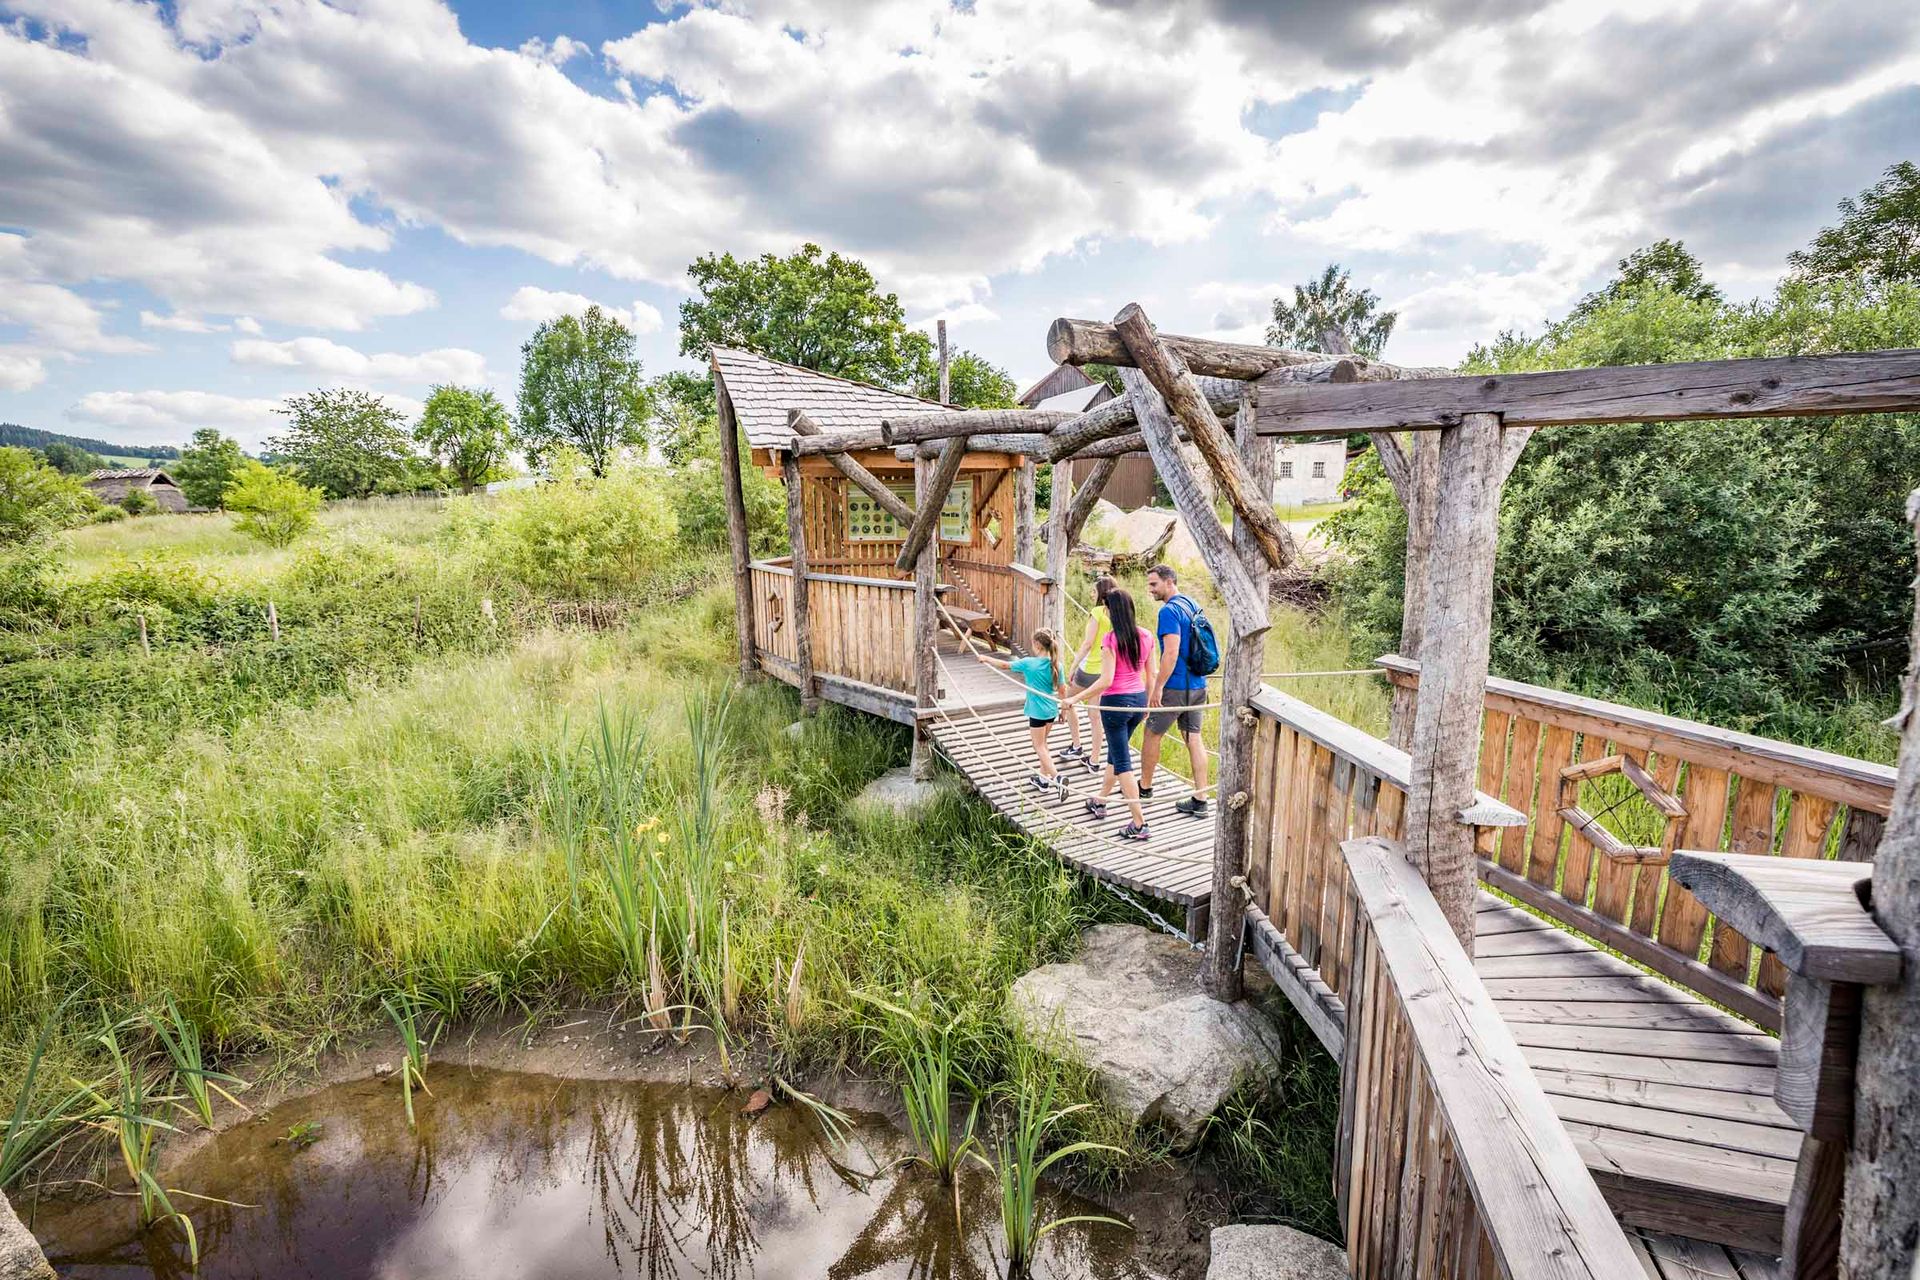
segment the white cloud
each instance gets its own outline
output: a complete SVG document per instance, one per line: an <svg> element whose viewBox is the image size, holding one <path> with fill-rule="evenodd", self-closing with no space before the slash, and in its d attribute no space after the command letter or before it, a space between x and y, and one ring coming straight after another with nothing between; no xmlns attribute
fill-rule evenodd
<svg viewBox="0 0 1920 1280"><path fill-rule="evenodd" d="M664 320L658 309L641 300L635 300L628 309L601 303L578 293L548 290L534 286L523 286L517 289L500 311L502 318L536 324L544 323L564 315L581 315L589 306L596 305L637 334L648 334L660 331Z"/></svg>
<svg viewBox="0 0 1920 1280"><path fill-rule="evenodd" d="M137 444L163 444L183 442L199 427L214 427L239 439L244 446L257 447L284 425L279 401L199 391L142 390L89 392L67 410L66 417L78 423L116 430L118 439Z"/></svg>
<svg viewBox="0 0 1920 1280"><path fill-rule="evenodd" d="M249 316L239 316L234 319L232 327L235 331L257 336L263 332L263 328L257 320Z"/></svg>
<svg viewBox="0 0 1920 1280"><path fill-rule="evenodd" d="M485 360L479 353L459 348L443 348L414 354L386 353L368 354L326 338L309 336L280 342L251 338L234 341L230 353L236 363L298 370L324 376L378 383L443 383L474 384L486 382Z"/></svg>
<svg viewBox="0 0 1920 1280"><path fill-rule="evenodd" d="M176 313L163 315L144 308L138 316L142 327L178 332L201 334L230 331L232 325L206 321L193 316Z"/></svg>
<svg viewBox="0 0 1920 1280"><path fill-rule="evenodd" d="M539 37L532 37L522 43L517 51L523 56L557 68L576 57L589 52L589 46L561 33L550 43Z"/></svg>
<svg viewBox="0 0 1920 1280"><path fill-rule="evenodd" d="M20 392L28 390L44 381L46 375L44 363L40 357L20 348L0 346L0 390Z"/></svg>

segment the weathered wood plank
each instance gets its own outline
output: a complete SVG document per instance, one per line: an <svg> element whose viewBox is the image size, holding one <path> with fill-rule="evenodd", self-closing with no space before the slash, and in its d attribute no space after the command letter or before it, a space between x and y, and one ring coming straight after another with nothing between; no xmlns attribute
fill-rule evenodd
<svg viewBox="0 0 1920 1280"><path fill-rule="evenodd" d="M1273 435L1447 428L1475 413L1498 413L1509 426L1532 427L1619 422L1663 422L1702 419L1902 412L1920 409L1920 349L1868 353L1762 358L1395 381L1368 381L1346 384L1301 384L1270 376L1261 379L1260 433Z"/></svg>
<svg viewBox="0 0 1920 1280"><path fill-rule="evenodd" d="M1676 852L1670 873L1738 931L1777 954L1790 972L1831 981L1876 984L1896 982L1902 970L1902 953L1861 903L1858 887L1871 879L1872 864L1792 859L1771 856L1684 850Z"/></svg>

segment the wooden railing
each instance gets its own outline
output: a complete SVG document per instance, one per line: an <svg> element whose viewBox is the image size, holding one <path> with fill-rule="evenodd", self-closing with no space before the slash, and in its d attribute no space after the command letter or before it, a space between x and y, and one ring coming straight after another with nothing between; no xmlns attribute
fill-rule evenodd
<svg viewBox="0 0 1920 1280"><path fill-rule="evenodd" d="M1054 587L1054 578L1029 565L1014 563L1009 567L1010 599L1009 628L1014 642L1024 650L1030 648L1030 637L1035 630L1047 624L1050 595ZM1071 655L1062 653L1063 661Z"/></svg>
<svg viewBox="0 0 1920 1280"><path fill-rule="evenodd" d="M912 581L816 572L808 574L813 663L816 675L842 678L897 691L913 691L914 594ZM750 567L754 604L756 648L775 659L776 674L797 679L797 655L792 614L792 567L777 561L754 561Z"/></svg>
<svg viewBox="0 0 1920 1280"><path fill-rule="evenodd" d="M1487 683L1479 787L1529 815L1527 824L1503 832L1480 866L1484 882L1717 1003L1778 1031L1786 973L1775 957L1756 948L1743 933L1711 915L1687 889L1669 879L1666 862L1676 848L1806 858L1870 859L1890 804L1895 771L1889 767L1519 682L1493 679ZM1419 664L1393 655L1380 660L1398 682L1417 684Z"/></svg>
<svg viewBox="0 0 1920 1280"><path fill-rule="evenodd" d="M1352 963L1351 899L1343 890L1342 842L1366 835L1400 839L1411 764L1407 754L1306 703L1270 687L1263 687L1253 701L1256 717L1246 877L1252 942L1260 958L1332 1054L1341 1054ZM1525 816L1482 796L1489 821L1517 823ZM1476 828L1476 844L1491 850L1497 826Z"/></svg>
<svg viewBox="0 0 1920 1280"><path fill-rule="evenodd" d="M1392 1276L1460 1280L1470 1277L1630 1278L1643 1274L1640 1263L1426 885L1395 842L1373 836L1343 844L1339 918L1346 956L1349 1019L1344 1051L1336 1186L1351 1274L1358 1280Z"/></svg>

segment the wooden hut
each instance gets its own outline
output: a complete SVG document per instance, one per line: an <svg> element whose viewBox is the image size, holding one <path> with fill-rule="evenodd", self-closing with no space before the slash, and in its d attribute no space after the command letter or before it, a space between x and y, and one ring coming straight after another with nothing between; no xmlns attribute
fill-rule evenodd
<svg viewBox="0 0 1920 1280"><path fill-rule="evenodd" d="M1019 404L1032 409L1084 413L1115 399L1115 393L1105 382L1094 379L1073 365L1059 364L1047 375L1028 388L1019 398ZM1130 511L1153 504L1156 487L1156 473L1150 458L1141 453L1120 460L1107 481L1102 496L1123 510ZM1078 459L1071 464L1076 485L1084 484L1099 465L1098 459Z"/></svg>
<svg viewBox="0 0 1920 1280"><path fill-rule="evenodd" d="M83 483L85 487L104 503L121 504L132 491L144 492L159 510L176 513L188 511L189 504L184 493L170 475L158 468L100 469L91 473Z"/></svg>
<svg viewBox="0 0 1920 1280"><path fill-rule="evenodd" d="M789 491L791 555L747 562L742 597L742 664L841 702L910 723L962 683L981 695L998 695L1004 683L974 660L955 634L963 629L980 642L1018 650L1042 621L1049 579L1031 565L1033 520L1031 470L1022 454L959 448L941 501L937 537L927 533L933 579L930 609L916 603L916 564L901 564L916 496L916 472L929 479L937 444L896 448L881 437L887 419L951 412L938 403L775 361L750 351L715 347L711 356L724 438L744 434L752 464L781 479ZM952 678L923 689L916 655L928 648L917 637L947 635L936 668ZM803 453L808 435L866 445L830 453Z"/></svg>

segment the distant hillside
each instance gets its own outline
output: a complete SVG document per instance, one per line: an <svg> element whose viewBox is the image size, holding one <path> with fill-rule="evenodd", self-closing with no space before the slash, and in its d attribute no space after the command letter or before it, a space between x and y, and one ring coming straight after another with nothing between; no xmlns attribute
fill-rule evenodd
<svg viewBox="0 0 1920 1280"><path fill-rule="evenodd" d="M181 452L177 446L133 446L108 442L98 439L61 434L0 421L0 446L42 448L51 443L65 443L109 459L177 459Z"/></svg>

